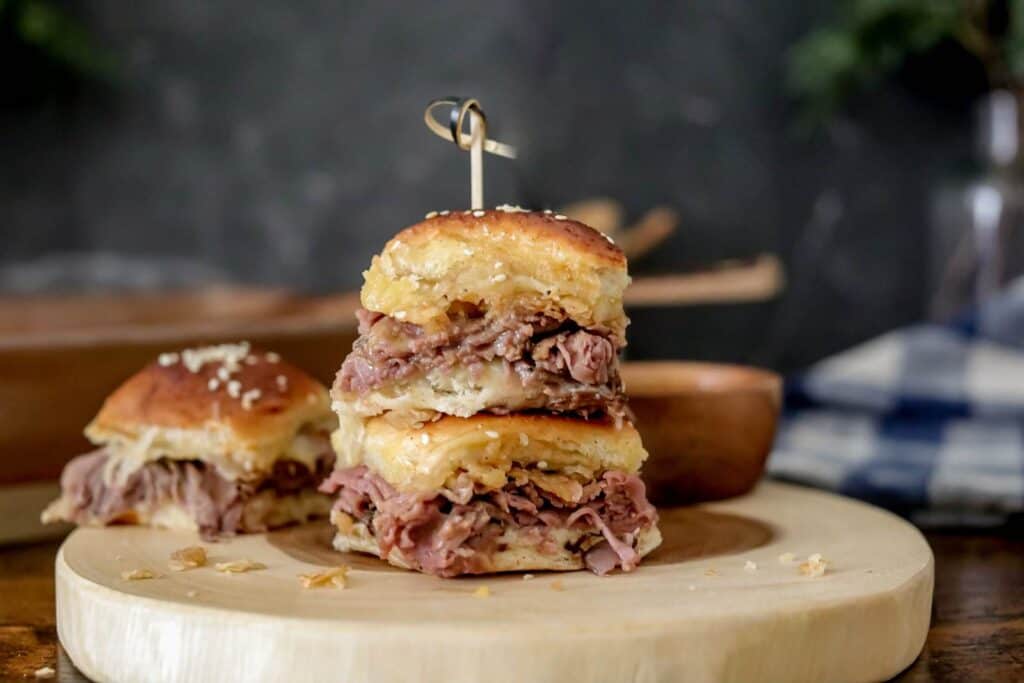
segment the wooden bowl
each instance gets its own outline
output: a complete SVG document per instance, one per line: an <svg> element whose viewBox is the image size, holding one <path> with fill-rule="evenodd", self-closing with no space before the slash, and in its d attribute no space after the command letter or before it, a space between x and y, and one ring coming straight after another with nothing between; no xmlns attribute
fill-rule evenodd
<svg viewBox="0 0 1024 683"><path fill-rule="evenodd" d="M636 415L636 425L650 456L642 470L651 501L663 506L678 505L726 498L749 492L761 476L774 439L781 402L781 379L774 373L749 367L690 362L657 361L623 363L622 373L631 407Z"/></svg>

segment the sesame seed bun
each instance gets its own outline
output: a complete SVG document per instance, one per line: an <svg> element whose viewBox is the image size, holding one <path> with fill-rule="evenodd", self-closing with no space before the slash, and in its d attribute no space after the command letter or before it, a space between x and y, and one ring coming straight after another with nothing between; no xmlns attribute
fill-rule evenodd
<svg viewBox="0 0 1024 683"><path fill-rule="evenodd" d="M488 489L501 489L506 483L509 472L514 467L536 466L553 473L568 473L583 480L591 480L606 469L636 473L647 456L636 429L628 422L617 428L612 420L589 420L546 414L515 414L504 416L480 414L467 418L447 416L416 428L390 420L388 415L366 419L344 416L340 428L331 439L338 456L336 467L343 468L364 464L400 491L433 492L464 471L475 482Z"/></svg>
<svg viewBox="0 0 1024 683"><path fill-rule="evenodd" d="M397 234L385 247L366 272L361 297L364 308L424 326L444 324L450 307L461 302L472 304L490 314L517 308L532 311L562 313L584 327L604 326L623 336L627 321L622 308L622 294L629 281L624 253L597 230L555 214L502 209L496 210L460 211L440 213Z"/></svg>
<svg viewBox="0 0 1024 683"><path fill-rule="evenodd" d="M301 370L279 358L275 353L252 350L245 343L167 353L128 379L107 398L98 414L84 432L94 444L108 446L115 457L137 460L139 464L160 458L193 459L213 463L228 477L256 478L269 472L278 458L311 459L290 451L299 432L305 428L332 429L335 424L325 387Z"/></svg>

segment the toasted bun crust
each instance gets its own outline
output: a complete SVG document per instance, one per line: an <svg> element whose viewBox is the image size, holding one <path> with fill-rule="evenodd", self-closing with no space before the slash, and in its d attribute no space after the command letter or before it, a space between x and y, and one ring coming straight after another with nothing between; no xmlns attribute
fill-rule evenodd
<svg viewBox="0 0 1024 683"><path fill-rule="evenodd" d="M337 468L365 464L400 491L436 491L463 470L474 481L494 490L504 487L511 467L533 465L542 470L574 475L584 480L592 479L604 470L620 470L635 474L647 456L637 431L629 422L616 429L612 421L591 421L545 414L518 414L499 416L481 414L469 418L445 417L417 428L395 423L386 415L365 420L358 418L345 419L331 440L338 455Z"/></svg>
<svg viewBox="0 0 1024 683"><path fill-rule="evenodd" d="M113 456L137 459L140 463L163 457L175 459L196 459L217 464L227 476L255 476L269 471L275 461L288 450L301 428L308 426L331 429L335 425L326 388L304 372L271 353L257 351L242 343L166 354L127 380L106 399L97 417L86 427L85 436L98 445L109 445Z"/></svg>
<svg viewBox="0 0 1024 683"><path fill-rule="evenodd" d="M629 281L624 253L600 233L583 224L567 219L559 220L552 214L507 210L457 212L432 217L397 234L364 274L365 282L361 295L363 307L427 327L444 324L449 307L456 302L468 302L492 314L517 307L530 310L565 314L583 327L606 326L622 336L628 322L622 309L622 294Z"/></svg>
<svg viewBox="0 0 1024 683"><path fill-rule="evenodd" d="M585 565L582 551L573 549L585 532L563 529L564 540L562 546L555 554L542 554L530 540L536 539L516 529L510 529L503 535L502 540L505 550L495 553L492 559L494 572L527 571L569 571L583 569ZM362 523L339 527L332 543L336 549L343 552L358 552L381 557L380 548L371 531ZM636 549L642 558L661 545L662 538L659 528L655 525L638 533ZM397 549L393 549L386 559L389 564L405 569L411 569Z"/></svg>

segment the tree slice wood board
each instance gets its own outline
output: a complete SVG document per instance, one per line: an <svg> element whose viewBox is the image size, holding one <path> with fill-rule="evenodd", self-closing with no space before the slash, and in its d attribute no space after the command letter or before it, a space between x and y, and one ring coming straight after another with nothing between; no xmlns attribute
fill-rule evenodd
<svg viewBox="0 0 1024 683"><path fill-rule="evenodd" d="M331 531L324 523L207 544L210 565L177 573L168 569L170 553L199 541L193 535L130 527L77 530L63 543L56 565L58 633L74 664L96 681L436 681L444 683L522 681L881 681L898 673L919 655L929 626L934 568L930 547L914 527L887 512L839 496L767 481L746 496L722 502L661 511L664 543L635 573L597 577L586 572L514 574L446 580L390 568L374 558L336 553L328 547ZM342 564L350 566L348 587L304 588L297 577ZM234 575L217 572L213 564L242 558L263 563L267 568ZM824 576L804 576L798 562L818 552L830 563ZM122 572L145 568L159 575L149 580L125 580ZM798 560L784 563L785 553L793 553Z"/></svg>

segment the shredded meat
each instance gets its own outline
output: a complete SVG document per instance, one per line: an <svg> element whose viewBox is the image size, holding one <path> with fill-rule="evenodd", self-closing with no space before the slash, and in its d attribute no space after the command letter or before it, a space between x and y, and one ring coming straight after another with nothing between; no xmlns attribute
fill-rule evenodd
<svg viewBox="0 0 1024 683"><path fill-rule="evenodd" d="M338 495L335 507L367 525L377 539L383 557L396 548L412 568L444 577L492 571L491 557L501 549L500 537L507 528L525 532L541 553L551 554L561 549L550 536L550 530L570 528L588 532L577 544L587 566L597 574L605 574L618 566L627 571L634 569L641 559L635 547L638 532L655 524L658 514L646 498L644 483L637 476L610 470L597 480L580 487L578 499L568 501L526 479L511 481L501 490L475 490L464 474L453 487L429 494L398 492L381 477L364 466L336 470L321 486L321 491Z"/></svg>
<svg viewBox="0 0 1024 683"><path fill-rule="evenodd" d="M537 397L527 405L495 406L489 410L497 413L534 408L581 415L608 414L621 419L626 411L618 369L617 354L624 344L607 329L582 329L570 321L539 313L514 312L502 317L492 318L464 316L454 319L448 327L438 332L428 332L419 326L362 309L357 312L360 336L338 373L337 384L344 391L363 395L387 382L406 379L439 368L467 367L472 371L493 360L502 360L519 379L527 396Z"/></svg>
<svg viewBox="0 0 1024 683"><path fill-rule="evenodd" d="M314 490L333 468L334 456L325 438L325 451L317 460L314 471L296 461L278 461L269 476L258 482L231 481L203 462L162 459L145 464L129 475L122 483L110 485L104 480L104 469L111 454L104 448L76 457L64 468L61 478L62 496L70 505L69 521L97 521L107 524L135 521L135 510L155 508L166 503L181 504L195 519L202 536L208 540L241 532L267 531L266 526L258 514L247 514L247 506L257 494L270 491L279 496L294 494L304 490Z"/></svg>

